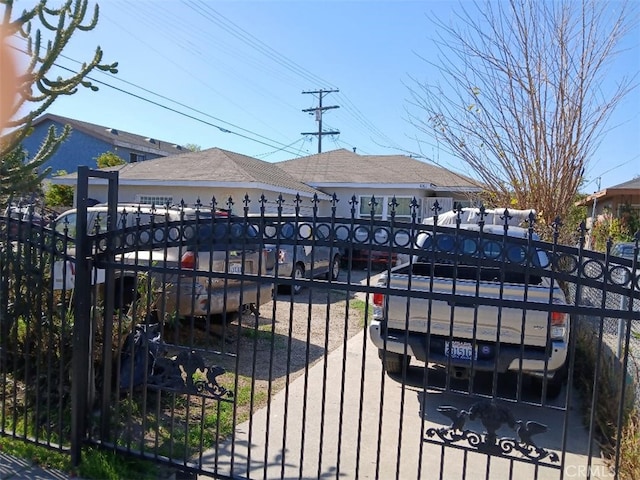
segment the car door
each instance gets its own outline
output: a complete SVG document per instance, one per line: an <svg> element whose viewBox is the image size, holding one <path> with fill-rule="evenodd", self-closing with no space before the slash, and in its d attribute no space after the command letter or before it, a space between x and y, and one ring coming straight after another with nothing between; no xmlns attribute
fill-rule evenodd
<svg viewBox="0 0 640 480"><path fill-rule="evenodd" d="M314 262L313 276L316 277L326 274L329 270L330 264L330 248L325 245L326 241L326 238L323 232L319 229L314 229L312 233L314 242L313 249L313 264Z"/></svg>

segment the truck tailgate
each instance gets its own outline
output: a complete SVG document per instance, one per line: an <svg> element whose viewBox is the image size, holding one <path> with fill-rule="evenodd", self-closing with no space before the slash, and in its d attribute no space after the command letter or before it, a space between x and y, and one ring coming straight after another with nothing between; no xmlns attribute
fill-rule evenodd
<svg viewBox="0 0 640 480"><path fill-rule="evenodd" d="M429 332L433 335L450 336L461 339L474 339L478 341L498 341L511 344L522 344L544 347L547 341L548 312L529 309L500 307L483 304L483 299L495 298L504 300L525 301L525 290L522 285L504 283L501 290L500 283L481 282L478 287L477 281L457 279L454 293L452 279L433 278L433 285L430 277L411 276L412 290L465 296L464 302L445 301L420 298L410 298L410 308L407 307L408 297L390 294L387 298L388 306L388 329L404 330L408 320L412 332ZM550 303L548 287L528 286L526 290L526 301L546 304ZM408 276L403 274L390 274L390 290L399 289L406 290ZM523 322L525 335L523 340L522 335Z"/></svg>

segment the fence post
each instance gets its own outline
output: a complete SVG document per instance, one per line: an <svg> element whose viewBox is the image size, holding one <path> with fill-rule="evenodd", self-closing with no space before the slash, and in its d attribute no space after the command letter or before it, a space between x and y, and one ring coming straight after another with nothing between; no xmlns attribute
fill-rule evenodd
<svg viewBox="0 0 640 480"><path fill-rule="evenodd" d="M77 213L76 236L76 255L75 262L76 273L74 289L75 301L73 336L72 374L71 397L72 407L71 422L71 463L76 468L81 462L81 449L86 433L87 405L89 363L90 343L90 273L88 261L87 216L88 184L88 167L81 165L78 169L78 177L76 203Z"/></svg>
<svg viewBox="0 0 640 480"><path fill-rule="evenodd" d="M71 460L74 467L78 466L81 460L81 449L87 434L88 402L90 376L93 372L92 343L93 339L91 309L91 292L93 280L91 276L91 260L93 252L89 251L89 228L87 221L88 181L90 177L108 179L108 231L112 231L117 227L116 222L118 187L118 172L104 172L93 170L81 165L78 169L78 178L76 200L77 217L76 230L76 273L74 289L75 301L73 336L72 377L71 396L72 406L71 429ZM111 353L111 331L113 320L113 300L111 292L113 281L113 270L109 270L105 275L105 295L108 299L105 303L105 338L102 354L104 358ZM103 362L106 366L103 396L102 429L103 433L109 420L108 403L111 395L110 388L110 359Z"/></svg>

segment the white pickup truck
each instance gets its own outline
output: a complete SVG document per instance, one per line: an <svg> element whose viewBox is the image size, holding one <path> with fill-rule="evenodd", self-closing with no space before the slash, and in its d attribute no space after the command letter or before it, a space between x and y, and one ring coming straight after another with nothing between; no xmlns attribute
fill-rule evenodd
<svg viewBox="0 0 640 480"><path fill-rule="evenodd" d="M130 305L136 297L136 276L141 267L156 265L165 269L164 273L150 268L156 281L157 294L163 297L157 301L161 316L197 317L218 315L237 312L248 306L258 306L270 300L272 287L268 281L261 284L241 278L259 277L266 266L266 260L262 260L261 242L257 242L257 229L245 226L243 217L234 217L223 211L216 212L214 220L210 211L180 206L171 207L129 204L119 204L117 208L116 228L124 232L129 231L127 243L134 245L139 241L139 248L116 259L122 266L115 271L114 297L116 308ZM58 234L67 237L66 253L67 259L54 262L54 289L72 290L75 286L74 242L77 224L77 210L73 209L60 215L53 225ZM169 224L178 232L178 226L183 224L184 244L180 247L160 247L150 249L151 223L162 233ZM90 234L105 232L107 228L107 204L87 208L87 223ZM101 284L105 282L105 270L95 268L91 275L92 283ZM228 320L234 317L224 315ZM181 234L175 233L177 239ZM229 230L237 234L233 236Z"/></svg>
<svg viewBox="0 0 640 480"><path fill-rule="evenodd" d="M541 386L546 376L545 388L548 397L558 396L565 380L570 326L569 316L557 307L565 304L565 297L559 285L549 278L550 261L547 252L528 239L528 230L518 227L509 227L506 233L503 226L487 225L480 231L478 224L463 224L458 227L434 227L433 232L421 233L416 241L419 251L410 262L394 267L380 277L378 286L385 287L385 293L374 293L374 316L369 328L370 338L378 349L385 371L399 374L412 358L446 366L458 377L464 377L471 369L497 372L520 371L534 378Z"/></svg>

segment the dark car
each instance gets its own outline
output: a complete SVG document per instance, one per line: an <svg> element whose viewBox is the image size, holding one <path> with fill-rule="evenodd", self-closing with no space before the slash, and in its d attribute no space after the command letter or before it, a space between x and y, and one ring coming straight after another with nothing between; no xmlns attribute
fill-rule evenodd
<svg viewBox="0 0 640 480"><path fill-rule="evenodd" d="M340 272L341 256L340 251L337 247L329 245L328 234L320 227L314 228L313 224L307 223L285 222L278 225L268 226L265 232L265 239L266 247L272 252L277 265L268 263L269 273L276 275L280 278L290 278L295 279L325 277L332 280L337 280ZM298 294L302 289L301 283L295 282L292 289L294 294Z"/></svg>
<svg viewBox="0 0 640 480"><path fill-rule="evenodd" d="M19 240L31 235L39 229L48 225L51 219L46 215L42 213L33 205L17 205L13 204L6 207L5 214L9 240Z"/></svg>

